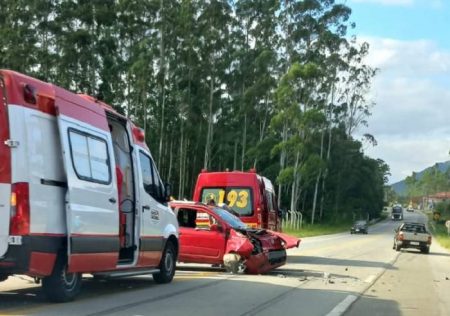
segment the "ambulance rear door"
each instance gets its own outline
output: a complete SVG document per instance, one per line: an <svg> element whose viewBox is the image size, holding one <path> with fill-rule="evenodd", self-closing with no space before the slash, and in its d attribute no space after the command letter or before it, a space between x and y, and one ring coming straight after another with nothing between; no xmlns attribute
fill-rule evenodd
<svg viewBox="0 0 450 316"><path fill-rule="evenodd" d="M64 90L56 88L56 98L55 103L64 163L67 179L66 210L66 219L68 239L69 272L90 272L111 270L117 266L120 245L119 240L119 220L117 182L114 169L115 164L111 136L104 110L99 105L80 98Z"/></svg>
<svg viewBox="0 0 450 316"><path fill-rule="evenodd" d="M8 249L9 232L10 224L11 173L11 150L7 143L9 136L9 129L7 109L7 103L5 83L0 73L0 257L4 256Z"/></svg>

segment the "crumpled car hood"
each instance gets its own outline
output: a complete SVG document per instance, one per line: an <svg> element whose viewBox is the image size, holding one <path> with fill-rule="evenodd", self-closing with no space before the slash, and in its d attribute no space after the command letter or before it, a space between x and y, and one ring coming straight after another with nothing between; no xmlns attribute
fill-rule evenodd
<svg viewBox="0 0 450 316"><path fill-rule="evenodd" d="M276 236L277 236L284 241L285 245L285 249L293 248L297 247L298 248L301 241L301 239L282 233L269 230L266 231Z"/></svg>

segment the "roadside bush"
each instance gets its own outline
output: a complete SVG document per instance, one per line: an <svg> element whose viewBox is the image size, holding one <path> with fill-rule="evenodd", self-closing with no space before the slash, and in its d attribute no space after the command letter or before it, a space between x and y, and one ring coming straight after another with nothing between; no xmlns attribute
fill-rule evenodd
<svg viewBox="0 0 450 316"><path fill-rule="evenodd" d="M445 221L450 219L450 201L444 201L446 202L441 202L436 204L435 210L439 212L441 215L441 220Z"/></svg>

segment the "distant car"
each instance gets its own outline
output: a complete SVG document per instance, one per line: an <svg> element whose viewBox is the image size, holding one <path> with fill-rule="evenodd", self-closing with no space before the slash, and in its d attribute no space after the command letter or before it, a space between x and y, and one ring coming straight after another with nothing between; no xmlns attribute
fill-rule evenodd
<svg viewBox="0 0 450 316"><path fill-rule="evenodd" d="M300 239L277 232L263 229L253 229L248 227L237 217L225 209L214 205L206 205L200 202L178 201L173 201L169 204L177 216L180 228L180 246L178 260L185 263L197 263L217 265L222 265L229 271L235 273L241 271L251 274L262 274L285 264L287 258L286 249L299 246Z"/></svg>
<svg viewBox="0 0 450 316"><path fill-rule="evenodd" d="M411 206L410 205L407 209L408 212L414 212L414 208Z"/></svg>
<svg viewBox="0 0 450 316"><path fill-rule="evenodd" d="M363 220L359 220L355 222L351 228L351 229L350 233L352 234L357 233L368 234L368 225L367 221Z"/></svg>
<svg viewBox="0 0 450 316"><path fill-rule="evenodd" d="M425 224L421 223L405 222L398 227L395 231L393 249L399 251L403 248L412 248L419 249L423 253L429 253L432 240L431 234L427 232Z"/></svg>

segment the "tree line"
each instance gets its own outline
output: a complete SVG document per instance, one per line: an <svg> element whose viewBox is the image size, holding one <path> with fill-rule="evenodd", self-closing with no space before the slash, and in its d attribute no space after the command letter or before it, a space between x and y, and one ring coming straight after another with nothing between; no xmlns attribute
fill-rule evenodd
<svg viewBox="0 0 450 316"><path fill-rule="evenodd" d="M433 165L435 166L426 169L420 177L418 175L415 171L410 176L406 177L405 181L407 192L409 198L418 197L424 197L438 193L443 192L450 192L450 166L445 170L440 170L438 164Z"/></svg>
<svg viewBox="0 0 450 316"><path fill-rule="evenodd" d="M331 0L85 0L0 0L0 67L16 70L74 91L85 93L101 98L144 128L147 142L163 178L171 184L176 198L190 198L199 170L246 170L253 168L276 183L281 208L303 212L311 222L336 221L357 216L376 216L382 208L384 186L389 169L383 161L364 156L363 145L377 143L372 135L365 135L362 141L354 137L355 131L366 122L373 104L366 94L377 71L363 62L369 51L368 44L355 39L350 7Z"/></svg>

